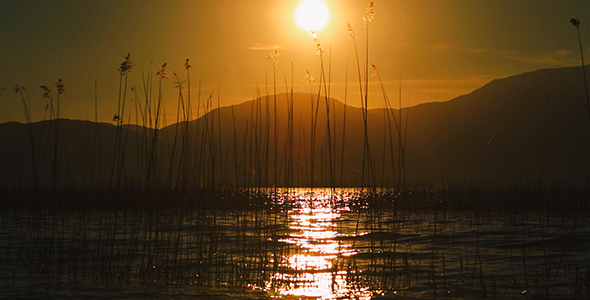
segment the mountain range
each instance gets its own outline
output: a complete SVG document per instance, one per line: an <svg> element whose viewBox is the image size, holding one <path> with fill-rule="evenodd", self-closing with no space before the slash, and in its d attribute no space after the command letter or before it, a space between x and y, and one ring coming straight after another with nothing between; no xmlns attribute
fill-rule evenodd
<svg viewBox="0 0 590 300"><path fill-rule="evenodd" d="M399 187L403 186L480 188L583 187L590 174L590 116L587 104L581 67L545 69L494 80L470 93L445 102L421 104L399 110L382 108L365 110L346 105L339 100L306 93L287 93L265 96L237 105L212 109L198 119L174 124L157 130L137 125L121 125L64 119L43 121L27 124L12 122L0 124L0 184L6 188L181 188L186 189L209 188L294 186ZM388 98L397 99L397 94L384 97L384 107L389 107Z"/></svg>

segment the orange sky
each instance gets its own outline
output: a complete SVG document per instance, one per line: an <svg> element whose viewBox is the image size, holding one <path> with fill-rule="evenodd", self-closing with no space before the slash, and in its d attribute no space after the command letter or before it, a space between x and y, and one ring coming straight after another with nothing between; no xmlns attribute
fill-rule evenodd
<svg viewBox="0 0 590 300"><path fill-rule="evenodd" d="M26 87L25 96L30 103L34 121L43 119L45 104L39 85L51 85L61 78L65 82L67 93L61 96L62 117L76 119L94 119L95 79L98 83L97 92L99 121L109 122L116 111L119 79L117 69L127 53L131 53L135 68L129 75L129 87L142 88L142 72L146 74L151 62L157 66L167 62L169 78L175 70L185 79L184 60L191 58L191 94L196 97L200 78L202 98L217 92L222 106L235 104L254 98L257 85L265 95L267 83L272 92L272 66L266 59L273 49L279 50L278 91L285 92L285 80L294 82L296 91L310 91L303 83L304 72L309 69L319 81L320 62L310 35L295 24L294 13L299 1L239 0L208 1L186 0L159 1L153 0L54 0L50 1L0 1L0 88L5 88L0 97L0 122L24 121L20 99L12 90L16 82ZM471 91L496 78L543 68L573 66L579 64L579 51L575 29L568 23L571 17L580 18L582 39L590 46L590 2L538 0L524 1L499 0L481 1L466 0L396 1L374 1L376 16L369 26L369 63L378 67L390 98L397 99L401 73L403 105L448 100ZM328 68L331 59L331 96L344 101L345 72L348 68L348 104L359 107L357 67L353 41L347 37L346 23L350 21L358 36L356 41L363 63L366 34L361 17L370 1L326 0L331 16L327 26L317 33L325 50L324 61ZM175 116L177 96L172 79L162 83L167 116ZM376 77L371 77L369 107L381 107L382 98Z"/></svg>

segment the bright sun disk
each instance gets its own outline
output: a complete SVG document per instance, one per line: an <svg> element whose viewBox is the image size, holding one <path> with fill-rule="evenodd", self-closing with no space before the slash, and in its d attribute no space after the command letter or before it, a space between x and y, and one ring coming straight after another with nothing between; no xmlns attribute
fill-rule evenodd
<svg viewBox="0 0 590 300"><path fill-rule="evenodd" d="M307 31L313 30L314 31L322 29L326 24L329 18L329 12L327 7L325 3L321 1L315 0L305 0L300 3L295 12L295 18L298 26Z"/></svg>

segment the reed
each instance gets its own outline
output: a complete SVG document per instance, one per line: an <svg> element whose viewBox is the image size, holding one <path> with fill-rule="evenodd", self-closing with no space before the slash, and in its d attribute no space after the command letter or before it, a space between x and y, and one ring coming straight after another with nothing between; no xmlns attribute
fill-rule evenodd
<svg viewBox="0 0 590 300"><path fill-rule="evenodd" d="M174 175L177 175L173 167L176 163L175 162L175 157L177 145L179 137L179 132L181 125L181 111L183 118L183 122L186 115L183 96L182 91L182 83L176 72L173 72L173 78L175 82L175 86L178 90L179 94L178 95L177 108L176 123L175 127L174 138L172 146L168 179L168 186L172 187L177 186L179 177L174 178ZM183 151L181 149L181 156L179 160L179 165L178 169L180 170L183 162L182 157Z"/></svg>
<svg viewBox="0 0 590 300"><path fill-rule="evenodd" d="M311 123L310 126L310 145L309 176L310 180L308 185L313 188L314 186L314 181L315 145L315 122L317 113L314 112L313 90L316 82L313 74L306 70L306 73L304 77L304 84L305 84L310 86L310 109L311 107L310 116ZM305 154L306 159L308 154ZM305 150L308 149L304 147ZM306 166L308 165L306 161Z"/></svg>
<svg viewBox="0 0 590 300"><path fill-rule="evenodd" d="M162 82L168 79L166 72L166 62L163 65L157 68L158 72L154 75L159 78L158 80L158 87L157 98L155 99L155 103L151 103L151 97L147 97L149 105L148 105L150 114L149 121L150 125L153 125L153 133L151 134L150 141L145 140L147 143L151 142L147 148L148 150L146 185L147 188L154 188L159 186L160 180L160 173L162 168L161 163L158 159L161 153L158 146L159 138L159 129L161 128L162 116L163 116L162 107L163 96L162 91ZM149 91L151 89L151 79L148 79L147 83Z"/></svg>
<svg viewBox="0 0 590 300"><path fill-rule="evenodd" d="M369 187L375 188L375 179L373 161L371 154L368 131L368 109L369 65L369 24L374 18L375 14L373 2L371 2L366 9L365 15L362 17L366 31L365 56L365 64L364 68L365 72L365 85L364 102L362 106L364 108L363 112L364 132L363 169L362 175L363 177L361 186L364 186L364 175L365 163L368 164L368 172L370 176L369 183ZM355 52L356 50L356 44L355 46Z"/></svg>
<svg viewBox="0 0 590 300"><path fill-rule="evenodd" d="M320 88L318 91L318 107L319 105L319 99L321 94L322 84L323 83L325 105L326 109L326 129L327 131L326 136L328 153L329 179L329 186L333 188L335 183L334 178L333 156L332 141L331 127L330 116L329 90L330 82L326 78L325 70L324 65L324 60L323 56L324 52L323 48L320 43L317 34L312 32L312 36L314 36L314 41L316 44L316 54L318 54L320 59L320 75L321 73L320 82ZM322 176L323 181L328 177ZM330 61L329 69L331 70L331 63ZM324 161L323 156L322 157L322 161ZM324 169L322 167L322 172ZM326 186L325 184L322 186Z"/></svg>
<svg viewBox="0 0 590 300"><path fill-rule="evenodd" d="M33 188L36 189L40 188L40 170L38 164L38 154L36 150L35 144L35 140L33 130L31 117L30 106L25 99L23 92L26 88L21 85L17 84L14 88L15 93L19 94L21 99L22 106L29 137L30 149L32 165L32 180Z"/></svg>
<svg viewBox="0 0 590 300"><path fill-rule="evenodd" d="M346 132L347 101L348 93L348 60L347 58L345 77L344 100L343 111L342 134L341 149L340 172L340 186L343 187L345 186L344 181L344 158L345 154Z"/></svg>
<svg viewBox="0 0 590 300"><path fill-rule="evenodd" d="M179 167L179 171L183 174L178 176L182 178L181 187L185 189L189 187L189 183L191 182L190 174L192 173L189 166L193 165L192 164L193 158L191 149L192 149L194 144L191 138L192 135L190 123L192 119L192 110L190 88L190 70L191 66L188 59L186 59L184 66L186 70L187 80L187 84L186 111L184 124L183 139L182 157L186 159L186 163L181 163Z"/></svg>
<svg viewBox="0 0 590 300"><path fill-rule="evenodd" d="M276 77L276 69L278 69L278 60L279 52L275 49L268 57L269 62L273 65L273 97L274 103L273 107L274 111L273 117L274 121L273 134L273 143L274 147L273 152L274 152L273 159L274 157L273 166L273 171L274 179L272 185L276 187L278 184L277 161L278 161L278 151L277 147L278 143L278 128L277 99L277 91L276 86L277 88Z"/></svg>
<svg viewBox="0 0 590 300"><path fill-rule="evenodd" d="M128 79L128 74L135 66L131 59L130 53L128 53L118 70L120 75L119 80L119 92L117 108L117 113L114 115L113 120L116 124L117 128L116 132L114 156L111 169L110 187L119 188L121 183L124 165L124 149L122 133L122 125L124 121Z"/></svg>
<svg viewBox="0 0 590 300"><path fill-rule="evenodd" d="M590 119L590 99L588 90L588 86L586 74L585 69L585 64L584 60L582 43L580 34L579 30L580 22L578 19L574 18L570 19L570 24L576 28L580 50L583 77L584 81L585 94L588 112L589 117Z"/></svg>
<svg viewBox="0 0 590 300"><path fill-rule="evenodd" d="M60 103L59 99L61 94L65 93L65 86L60 78L54 85L55 85L57 91L56 102L56 111L54 123L54 149L53 154L52 175L53 189L57 189L58 187L58 140L60 112Z"/></svg>
<svg viewBox="0 0 590 300"><path fill-rule="evenodd" d="M221 92L219 80L218 78L217 109L217 131L218 143L217 147L218 151L217 155L219 156L220 181L220 188L223 189L226 185L226 168L227 164L224 165L223 148L222 130L221 123L221 100L220 96ZM227 156L228 151L226 151Z"/></svg>
<svg viewBox="0 0 590 300"><path fill-rule="evenodd" d="M364 135L363 136L363 152L361 178L361 186L365 188L365 177L367 172L369 176L369 186L375 188L374 172L373 165L373 160L371 155L368 131L368 92L369 70L369 24L374 18L375 14L373 2L372 2L367 6L365 14L362 17L366 32L364 76L365 81L363 87L361 72L359 53L356 41L356 34L349 22L348 25L348 32L354 43L355 54L357 63L357 70L359 86L359 91L363 116Z"/></svg>

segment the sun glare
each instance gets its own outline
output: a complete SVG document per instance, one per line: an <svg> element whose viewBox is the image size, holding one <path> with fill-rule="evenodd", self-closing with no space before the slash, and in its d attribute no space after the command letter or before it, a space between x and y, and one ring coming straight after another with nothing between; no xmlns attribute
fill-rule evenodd
<svg viewBox="0 0 590 300"><path fill-rule="evenodd" d="M295 19L299 27L307 31L313 30L314 31L322 29L326 24L329 18L329 12L327 7L325 3L321 1L315 0L305 0L300 3L295 12Z"/></svg>

